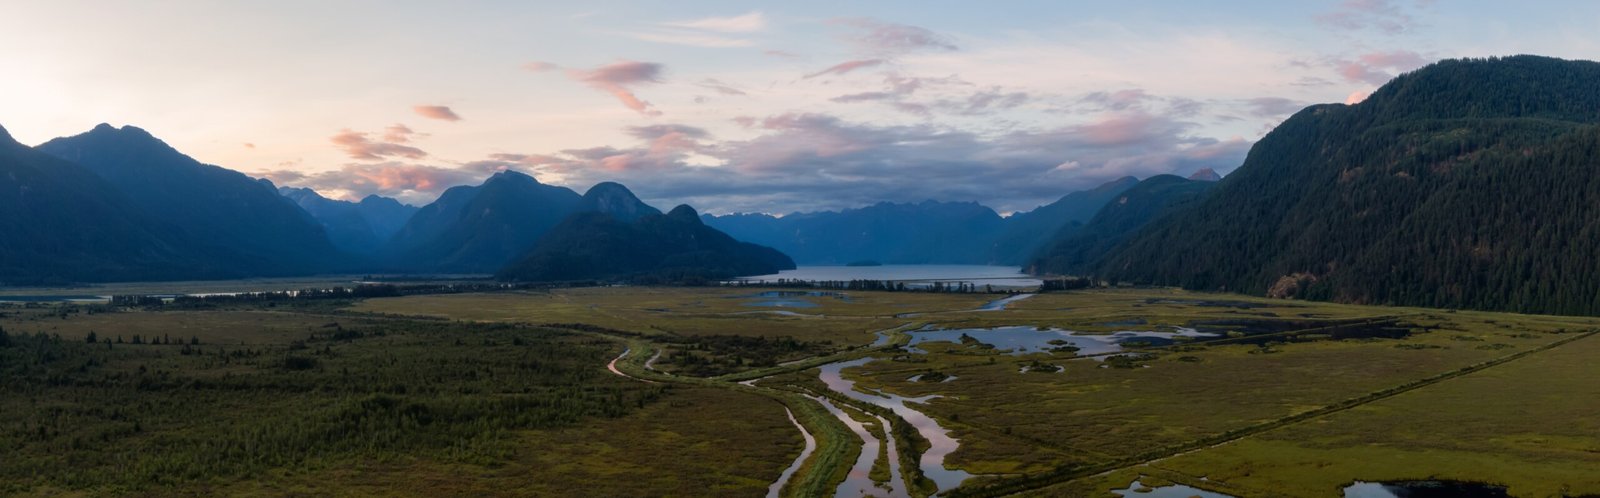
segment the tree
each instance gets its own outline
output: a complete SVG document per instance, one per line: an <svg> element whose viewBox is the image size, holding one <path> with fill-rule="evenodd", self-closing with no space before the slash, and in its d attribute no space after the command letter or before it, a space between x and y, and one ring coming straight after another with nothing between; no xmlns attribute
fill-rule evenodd
<svg viewBox="0 0 1600 498"><path fill-rule="evenodd" d="M96 343L98 338L96 333L94 331L90 331L85 338L85 342L91 344Z"/></svg>

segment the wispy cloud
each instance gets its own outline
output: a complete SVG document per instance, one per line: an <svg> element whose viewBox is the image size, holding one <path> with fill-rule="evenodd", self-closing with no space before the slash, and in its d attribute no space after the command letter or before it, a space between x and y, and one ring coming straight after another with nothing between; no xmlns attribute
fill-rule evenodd
<svg viewBox="0 0 1600 498"><path fill-rule="evenodd" d="M419 159L429 155L424 151L414 147L400 144L373 140L369 134L348 129L343 129L328 139L337 147L343 151L351 158L363 160L379 160L389 157L400 157L410 159Z"/></svg>
<svg viewBox="0 0 1600 498"><path fill-rule="evenodd" d="M1408 13L1402 3L1391 0L1343 0L1334 10L1317 15L1315 19L1321 24L1339 29L1352 30L1372 29L1385 34L1394 35L1413 30L1416 24L1414 17ZM1419 5L1426 5L1428 1L1415 2Z"/></svg>
<svg viewBox="0 0 1600 498"><path fill-rule="evenodd" d="M587 70L571 68L565 70L567 77L613 96L626 107L646 116L658 116L662 113L648 102L643 100L631 89L635 86L660 83L664 67L657 63L624 60ZM533 62L523 65L526 69L536 72L543 72L560 68L560 66L546 62Z"/></svg>
<svg viewBox="0 0 1600 498"><path fill-rule="evenodd" d="M921 50L952 51L959 48L950 37L921 27L886 22L868 18L837 18L830 21L834 24L854 28L844 38L863 53L876 54L882 57L890 57Z"/></svg>
<svg viewBox="0 0 1600 498"><path fill-rule="evenodd" d="M458 115L448 106L429 105L418 105L413 107L413 111L420 116L427 118L454 122L463 119Z"/></svg>
<svg viewBox="0 0 1600 498"><path fill-rule="evenodd" d="M766 18L762 12L752 12L741 15L729 17L709 17L699 19L661 23L665 26L729 33L750 33L764 30L768 24Z"/></svg>
<svg viewBox="0 0 1600 498"><path fill-rule="evenodd" d="M816 72L805 75L803 78L808 79L826 75L843 75L864 68L868 68L883 65L886 61L882 59L866 59L862 60L852 60L837 64Z"/></svg>

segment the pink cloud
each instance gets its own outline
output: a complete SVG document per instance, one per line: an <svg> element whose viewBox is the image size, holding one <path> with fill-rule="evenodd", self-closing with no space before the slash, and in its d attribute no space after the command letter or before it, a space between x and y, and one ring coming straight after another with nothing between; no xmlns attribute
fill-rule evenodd
<svg viewBox="0 0 1600 498"><path fill-rule="evenodd" d="M652 104L639 98L629 87L636 85L659 83L663 68L662 64L634 61L621 61L589 70L567 69L567 76L598 90L612 94L626 107L647 116L660 116L661 112L653 108Z"/></svg>
<svg viewBox="0 0 1600 498"><path fill-rule="evenodd" d="M1392 0L1344 0L1335 10L1315 16L1316 22L1339 29L1356 30L1371 28L1386 34L1395 35L1408 31L1415 23L1414 18Z"/></svg>
<svg viewBox="0 0 1600 498"><path fill-rule="evenodd" d="M291 170L267 171L258 174L277 183L309 188L322 192L341 191L349 193L348 200L354 200L372 194L396 197L408 202L426 202L439 193L453 186L473 183L479 180L479 175L468 170L393 162L366 164L347 164L336 170L318 172L309 174Z"/></svg>
<svg viewBox="0 0 1600 498"><path fill-rule="evenodd" d="M369 134L355 131L348 129L343 129L329 139L337 148L341 149L352 158L364 160L378 160L388 157L401 157L411 159L419 159L427 156L426 152L414 147L392 143L375 141L370 138Z"/></svg>
<svg viewBox="0 0 1600 498"><path fill-rule="evenodd" d="M806 75L804 78L807 79L830 74L837 75L843 75L859 69L873 67L884 64L886 61L882 59L864 59L862 60L854 60L843 62L817 72Z"/></svg>
<svg viewBox="0 0 1600 498"><path fill-rule="evenodd" d="M874 19L862 18L838 18L831 23L856 28L857 32L846 39L865 52L869 53L889 55L901 54L924 49L952 51L959 49L948 37L921 27L883 22Z"/></svg>
<svg viewBox="0 0 1600 498"><path fill-rule="evenodd" d="M406 143L410 141L413 136L419 137L425 137L425 134L419 134L403 124L397 123L386 128L382 138L385 142L394 143Z"/></svg>
<svg viewBox="0 0 1600 498"><path fill-rule="evenodd" d="M421 105L413 107L414 112L421 116L428 118L455 122L463 119L447 106Z"/></svg>
<svg viewBox="0 0 1600 498"><path fill-rule="evenodd" d="M1402 71L1413 69L1426 65L1429 61L1420 54L1416 52L1400 50L1385 52L1372 52L1358 56L1361 62L1371 66L1389 68Z"/></svg>

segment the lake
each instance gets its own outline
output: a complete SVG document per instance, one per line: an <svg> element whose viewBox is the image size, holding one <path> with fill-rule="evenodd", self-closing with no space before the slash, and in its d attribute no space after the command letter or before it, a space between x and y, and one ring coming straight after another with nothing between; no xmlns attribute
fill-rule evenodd
<svg viewBox="0 0 1600 498"><path fill-rule="evenodd" d="M960 282L981 286L990 285L997 287L1035 287L1041 284L1040 279L1024 273L1015 266L966 265L885 265L881 266L802 266L794 270L786 270L775 274L741 277L736 281L759 282L774 282L781 279L811 281L833 281L870 280L904 282L911 286L925 286L935 282L955 283Z"/></svg>

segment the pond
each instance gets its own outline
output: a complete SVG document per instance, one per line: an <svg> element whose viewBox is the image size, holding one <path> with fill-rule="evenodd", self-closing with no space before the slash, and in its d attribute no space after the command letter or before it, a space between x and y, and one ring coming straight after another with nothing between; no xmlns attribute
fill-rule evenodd
<svg viewBox="0 0 1600 498"><path fill-rule="evenodd" d="M884 265L880 266L802 266L794 270L786 270L776 274L742 277L736 281L753 282L775 282L781 279L807 281L835 281L868 280L903 282L909 287L928 287L934 282L972 284L980 287L990 285L999 288L1037 287L1042 283L1038 278L1022 273L1021 268L1013 266L966 265Z"/></svg>
<svg viewBox="0 0 1600 498"><path fill-rule="evenodd" d="M57 303L61 302L84 303L106 303L110 301L110 296L82 295L5 295L0 297L0 302L21 303Z"/></svg>
<svg viewBox="0 0 1600 498"><path fill-rule="evenodd" d="M1417 480L1411 481L1369 482L1357 481L1343 489L1344 498L1508 498L1507 487L1489 484L1460 481L1438 480Z"/></svg>
<svg viewBox="0 0 1600 498"><path fill-rule="evenodd" d="M846 302L853 302L848 296L842 293L825 291L766 291L753 294L733 297L740 299L757 299L757 301L743 303L747 306L790 308L811 308L818 307L817 303L807 298L831 298Z"/></svg>
<svg viewBox="0 0 1600 498"><path fill-rule="evenodd" d="M1190 498L1194 497L1205 498L1234 498L1232 496L1203 490L1189 486L1177 484L1157 487L1147 487L1138 480L1134 480L1127 489L1117 490L1112 490L1112 493L1126 497L1175 498Z"/></svg>
<svg viewBox="0 0 1600 498"><path fill-rule="evenodd" d="M1125 343L1135 342L1147 346L1157 346L1171 344L1179 337L1200 338L1220 337L1220 334L1205 333L1189 328L1176 328L1172 332L1156 331L1121 331L1109 334L1080 332L1054 328L1042 330L1032 326L1012 326L984 329L926 329L908 332L911 337L907 350L916 353L927 353L915 345L934 342L964 343L983 343L1013 355L1048 353L1055 349L1069 346L1077 349L1071 353L1081 356L1122 352Z"/></svg>

